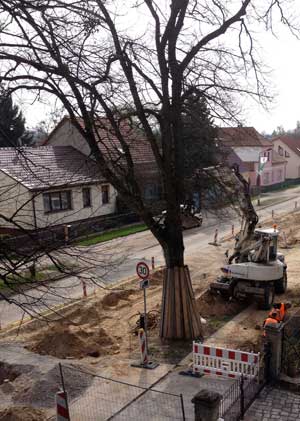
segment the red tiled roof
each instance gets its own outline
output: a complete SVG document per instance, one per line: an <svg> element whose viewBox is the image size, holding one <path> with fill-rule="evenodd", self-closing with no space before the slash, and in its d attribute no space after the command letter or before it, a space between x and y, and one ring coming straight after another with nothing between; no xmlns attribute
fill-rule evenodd
<svg viewBox="0 0 300 421"><path fill-rule="evenodd" d="M128 122L122 121L119 126L120 131L128 146L129 147L132 159L135 164L146 162L154 162L155 160L150 143L139 129L131 127ZM122 146L108 120L104 118L96 120L96 135L98 139L98 144L101 151L110 158L111 162L123 157ZM70 118L66 116L61 121L50 134L44 145L48 144L52 137L65 122L71 122ZM81 127L84 128L84 121L79 117L77 120Z"/></svg>
<svg viewBox="0 0 300 421"><path fill-rule="evenodd" d="M69 185L74 185L89 184L103 181L103 177L100 174L96 163L71 146L43 146L41 147L29 147L15 148L9 147L0 149L0 170L2 171L18 182L22 184L30 190L40 190Z"/></svg>
<svg viewBox="0 0 300 421"><path fill-rule="evenodd" d="M273 138L272 139L273 143L276 140L280 140L287 146L296 154L299 156L300 156L300 136L295 134L296 135L291 135L285 134L287 135L280 135Z"/></svg>
<svg viewBox="0 0 300 421"><path fill-rule="evenodd" d="M250 146L254 147L257 146L261 146L265 147L268 146L272 147L272 142L266 139L261 135L257 131L254 127L225 127L218 129L219 140L226 146L235 147L246 146Z"/></svg>

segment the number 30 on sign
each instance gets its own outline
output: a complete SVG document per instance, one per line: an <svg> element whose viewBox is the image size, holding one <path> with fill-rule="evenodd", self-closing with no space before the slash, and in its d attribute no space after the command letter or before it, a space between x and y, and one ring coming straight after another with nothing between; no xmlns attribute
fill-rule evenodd
<svg viewBox="0 0 300 421"><path fill-rule="evenodd" d="M139 262L136 267L136 272L139 277L143 279L144 279L148 278L149 274L149 269L148 265L144 262Z"/></svg>

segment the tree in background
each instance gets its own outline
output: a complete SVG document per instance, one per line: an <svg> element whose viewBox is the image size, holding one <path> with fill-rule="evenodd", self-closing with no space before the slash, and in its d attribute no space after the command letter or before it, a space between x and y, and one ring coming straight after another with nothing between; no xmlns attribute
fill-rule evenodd
<svg viewBox="0 0 300 421"><path fill-rule="evenodd" d="M29 144L31 140L31 136L26 132L25 125L25 120L22 114L17 105L14 105L11 96L7 95L2 95L0 98L0 147L17 147L23 145Z"/></svg>
<svg viewBox="0 0 300 421"><path fill-rule="evenodd" d="M252 36L253 30L257 35L257 25L272 30L276 18L296 32L295 24L296 2L281 0L206 1L186 0L174 0L162 2L152 0L130 1L106 0L50 1L46 3L17 0L0 0L0 11L3 16L0 59L1 63L1 79L12 92L24 88L41 96L43 92L59 99L69 114L72 122L87 142L103 176L112 184L124 200L145 222L162 247L167 267L163 288L161 320L161 337L166 338L188 338L201 336L200 318L193 292L188 269L185 265L180 205L185 189L184 105L190 96L190 85L204 92L214 116L237 124L239 108L239 97L248 95L263 103L268 99L263 73L255 49L255 40ZM158 225L152 212L145 202L139 182L142 176L136 169L128 138L120 128L128 118L137 119L151 147L161 179L166 205L166 215L164 227ZM104 140L98 130L101 121L101 130L113 132L119 144L119 156L106 154ZM132 14L136 14L135 23L142 16L146 23L140 27L129 23ZM128 103L134 107L124 115L113 111L122 107L128 110ZM159 143L153 130L158 127L161 137ZM288 17L294 18L292 26ZM103 115L107 123L103 125Z"/></svg>

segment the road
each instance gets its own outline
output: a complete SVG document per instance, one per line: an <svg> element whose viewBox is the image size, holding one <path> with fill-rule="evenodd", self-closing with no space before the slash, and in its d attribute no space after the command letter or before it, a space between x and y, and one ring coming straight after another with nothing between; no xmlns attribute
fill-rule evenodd
<svg viewBox="0 0 300 421"><path fill-rule="evenodd" d="M150 231L146 231L93 246L80 248L80 254L89 256L94 263L97 261L97 265L81 274L80 277L71 276L51 284L37 288L29 290L24 294L17 295L12 299L26 307L33 309L38 313L59 304L82 297L82 279L88 279L93 278L96 283L88 281L87 286L88 294L97 288L120 281L134 275L137 261L143 260L151 264L151 257L154 257L156 266L164 264L162 249ZM218 228L219 238L230 234L233 223L237 231L241 225L236 215L232 214L220 218L213 215L204 215L204 221L202 227L189 230L184 232L185 255L187 262L201 252L213 239L216 228ZM273 209L274 215L294 210L296 200L300 209L300 186L284 191L265 194L264 201L269 205L258 208L257 212L261 220L270 217ZM15 304L10 304L3 300L0 303L0 321L2 327L21 319L25 311Z"/></svg>

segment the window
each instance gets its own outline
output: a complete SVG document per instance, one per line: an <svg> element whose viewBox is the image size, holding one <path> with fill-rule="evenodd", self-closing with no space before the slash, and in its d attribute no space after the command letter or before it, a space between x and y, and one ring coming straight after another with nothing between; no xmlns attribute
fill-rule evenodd
<svg viewBox="0 0 300 421"><path fill-rule="evenodd" d="M280 146L278 146L278 154L281 156L283 156L283 148Z"/></svg>
<svg viewBox="0 0 300 421"><path fill-rule="evenodd" d="M110 199L109 194L109 185L103 185L102 187L101 185L102 201L103 206L104 204L108 204Z"/></svg>
<svg viewBox="0 0 300 421"><path fill-rule="evenodd" d="M89 207L91 207L91 189L89 188L83 188L82 191L83 202L83 206L84 208Z"/></svg>
<svg viewBox="0 0 300 421"><path fill-rule="evenodd" d="M286 150L285 153L285 157L290 157L290 155Z"/></svg>
<svg viewBox="0 0 300 421"><path fill-rule="evenodd" d="M155 183L149 183L145 185L144 192L144 198L147 200L159 200L161 197L161 192L160 185L159 185Z"/></svg>
<svg viewBox="0 0 300 421"><path fill-rule="evenodd" d="M43 194L44 210L45 213L55 212L64 210L68 210L72 208L71 203L71 191L69 190L65 190L67 191L62 191L46 193Z"/></svg>

